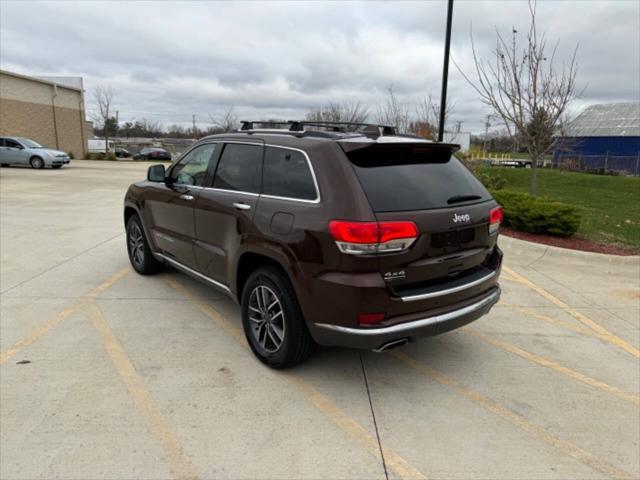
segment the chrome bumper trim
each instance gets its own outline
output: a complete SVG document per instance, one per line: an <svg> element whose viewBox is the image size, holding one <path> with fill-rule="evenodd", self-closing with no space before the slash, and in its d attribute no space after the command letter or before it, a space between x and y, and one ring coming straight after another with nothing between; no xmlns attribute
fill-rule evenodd
<svg viewBox="0 0 640 480"><path fill-rule="evenodd" d="M400 297L403 302L409 302L416 301L433 298L450 294L465 290L466 289L471 288L484 282L496 276L497 272L495 270L489 274L478 279L465 284L450 288L432 292L422 294Z"/></svg>
<svg viewBox="0 0 640 480"><path fill-rule="evenodd" d="M501 291L498 287L498 289L480 301L453 311L438 315L386 327L376 328L353 328L336 325L320 323L314 324L318 327L352 335L363 336L370 336L400 333L435 324L457 319L458 318L472 313L496 302L500 296Z"/></svg>

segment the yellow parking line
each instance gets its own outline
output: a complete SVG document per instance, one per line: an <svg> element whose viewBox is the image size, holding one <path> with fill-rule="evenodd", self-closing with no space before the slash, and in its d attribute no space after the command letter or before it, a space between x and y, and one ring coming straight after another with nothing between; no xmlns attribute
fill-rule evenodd
<svg viewBox="0 0 640 480"><path fill-rule="evenodd" d="M324 395L297 375L290 373L280 373L279 376L298 388L308 401L331 420L338 427L349 435L380 461L380 451L376 437L349 416ZM206 302L196 297L183 285L172 279L168 279L166 283L190 300L206 315L210 318L223 330L234 338L243 348L248 349L243 331L232 323ZM393 451L383 448L383 453L386 465L399 477L403 479L425 479L424 474L412 466L404 459Z"/></svg>
<svg viewBox="0 0 640 480"><path fill-rule="evenodd" d="M515 305L504 305L513 310L535 319L541 320L547 323L588 336L602 338L598 333L589 328L566 321L554 318L535 311L531 308L520 307Z"/></svg>
<svg viewBox="0 0 640 480"><path fill-rule="evenodd" d="M640 406L640 396L615 387L568 368L542 356L532 353L511 344L472 330L468 328L461 331L479 338L489 344L508 352L512 353L532 362L545 367L583 383L598 389L639 406Z"/></svg>
<svg viewBox="0 0 640 480"><path fill-rule="evenodd" d="M19 352L33 343L58 324L70 316L88 300L92 299L112 286L128 273L131 270L127 267L117 272L92 290L76 302L62 311L57 315L44 323L28 335L20 340L10 348L0 354L0 365L3 364Z"/></svg>
<svg viewBox="0 0 640 480"><path fill-rule="evenodd" d="M599 335L600 338L626 351L637 358L640 358L640 350L639 350L626 341L615 335L594 321L572 308L567 304L543 288L532 282L520 274L505 266L501 267L519 281L567 313L580 322L586 325Z"/></svg>
<svg viewBox="0 0 640 480"><path fill-rule="evenodd" d="M101 335L103 344L121 378L134 400L136 407L144 419L150 433L156 437L163 449L170 467L175 478L182 479L196 479L197 475L189 459L175 437L169 425L162 415L158 406L144 384L117 338L115 336L95 302L86 303L85 309L92 323Z"/></svg>
<svg viewBox="0 0 640 480"><path fill-rule="evenodd" d="M479 392L463 386L456 381L421 363L401 352L395 350L388 353L401 362L431 379L449 387L459 394L514 425L529 433L558 450L595 470L615 479L632 479L636 477L596 457L589 452L547 431L531 422L524 417L515 413L484 396Z"/></svg>

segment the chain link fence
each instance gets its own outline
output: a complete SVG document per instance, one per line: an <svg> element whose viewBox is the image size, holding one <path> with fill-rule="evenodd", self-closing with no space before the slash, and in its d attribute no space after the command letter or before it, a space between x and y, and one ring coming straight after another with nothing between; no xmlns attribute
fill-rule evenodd
<svg viewBox="0 0 640 480"><path fill-rule="evenodd" d="M640 176L640 154L632 156L596 155L559 154L553 160L553 168L581 172L607 174L615 174L635 176Z"/></svg>

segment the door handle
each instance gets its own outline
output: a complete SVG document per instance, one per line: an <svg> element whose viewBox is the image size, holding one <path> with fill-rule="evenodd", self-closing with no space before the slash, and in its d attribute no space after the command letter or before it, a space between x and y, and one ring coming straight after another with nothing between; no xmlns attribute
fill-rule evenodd
<svg viewBox="0 0 640 480"><path fill-rule="evenodd" d="M183 194L179 196L181 197L180 198L187 201L191 201L194 200L195 197L192 195L187 194Z"/></svg>
<svg viewBox="0 0 640 480"><path fill-rule="evenodd" d="M251 206L247 204L243 203L234 203L232 204L236 209L241 210L250 210L251 208Z"/></svg>

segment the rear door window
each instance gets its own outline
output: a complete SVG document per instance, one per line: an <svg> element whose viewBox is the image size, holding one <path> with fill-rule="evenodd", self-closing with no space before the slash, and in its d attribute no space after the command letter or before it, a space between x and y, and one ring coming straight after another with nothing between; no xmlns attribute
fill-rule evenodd
<svg viewBox="0 0 640 480"><path fill-rule="evenodd" d="M293 199L314 201L318 198L315 184L309 164L304 154L298 151L274 147L266 147L265 153L262 194Z"/></svg>
<svg viewBox="0 0 640 480"><path fill-rule="evenodd" d="M218 164L213 184L213 188L254 193L260 193L261 174L262 166L262 146L258 145L240 144L230 144L225 145L223 152Z"/></svg>
<svg viewBox="0 0 640 480"><path fill-rule="evenodd" d="M487 201L492 197L476 178L447 148L428 146L420 146L415 145L375 145L350 151L347 155L374 211L383 212L434 209Z"/></svg>

